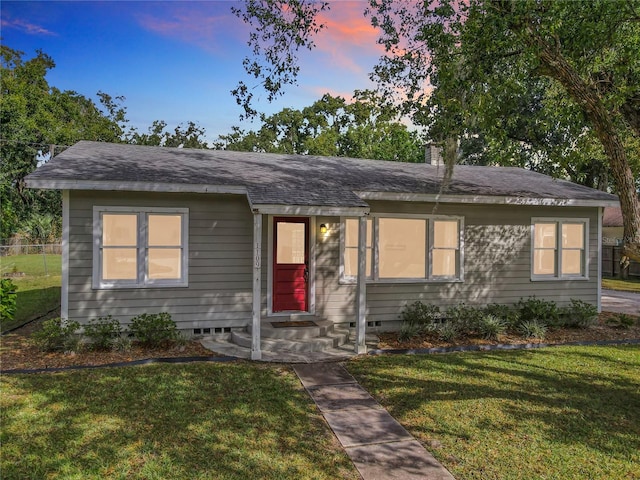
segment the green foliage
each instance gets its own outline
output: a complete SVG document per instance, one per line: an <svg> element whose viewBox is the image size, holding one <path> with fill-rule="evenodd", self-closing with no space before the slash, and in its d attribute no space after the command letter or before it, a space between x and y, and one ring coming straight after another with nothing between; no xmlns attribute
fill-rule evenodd
<svg viewBox="0 0 640 480"><path fill-rule="evenodd" d="M493 303L487 305L484 309L484 314L494 316L499 318L503 320L508 328L514 328L519 324L520 318L519 312L511 306L502 304Z"/></svg>
<svg viewBox="0 0 640 480"><path fill-rule="evenodd" d="M118 320L113 318L110 314L106 317L100 317L96 319L92 319L89 324L84 326L84 333L86 337L88 337L91 343L91 347L98 350L108 350L114 348L122 333L122 329Z"/></svg>
<svg viewBox="0 0 640 480"><path fill-rule="evenodd" d="M427 304L417 301L406 306L401 313L400 317L404 324L411 326L422 326L434 323L439 317L439 307L434 305Z"/></svg>
<svg viewBox="0 0 640 480"><path fill-rule="evenodd" d="M455 340L461 334L459 325L455 322L450 321L446 321L438 325L437 333L440 340L447 342L451 342Z"/></svg>
<svg viewBox="0 0 640 480"><path fill-rule="evenodd" d="M571 299L571 305L563 308L561 311L561 320L564 326L579 328L586 328L597 323L598 315L597 307L581 300Z"/></svg>
<svg viewBox="0 0 640 480"><path fill-rule="evenodd" d="M3 323L12 321L16 312L17 286L13 283L11 279L5 278L0 280L0 322Z"/></svg>
<svg viewBox="0 0 640 480"><path fill-rule="evenodd" d="M422 327L418 324L403 323L398 334L398 340L401 342L405 342L417 337L422 333Z"/></svg>
<svg viewBox="0 0 640 480"><path fill-rule="evenodd" d="M214 148L241 151L254 151L276 153L341 156L411 162L424 162L423 141L416 132L410 132L400 120L399 110L371 91L355 91L353 102L349 103L342 97L336 97L326 94L312 105L301 110L286 108L276 114L261 117L262 125L258 130L245 132L238 127L232 127L231 134L219 136Z"/></svg>
<svg viewBox="0 0 640 480"><path fill-rule="evenodd" d="M466 305L463 303L455 306L450 307L446 310L444 315L448 323L456 325L457 331L470 333L478 330L481 321L484 313L482 308L475 307Z"/></svg>
<svg viewBox="0 0 640 480"><path fill-rule="evenodd" d="M545 337L547 330L545 323L539 320L534 319L530 320L526 320L520 323L518 327L518 331L526 338L536 338L541 340Z"/></svg>
<svg viewBox="0 0 640 480"><path fill-rule="evenodd" d="M478 330L481 336L486 339L491 340L497 340L499 336L505 332L506 328L506 321L503 319L494 315L488 314L484 314L481 318L478 325Z"/></svg>
<svg viewBox="0 0 640 480"><path fill-rule="evenodd" d="M635 321L633 317L629 315L625 314L620 314L606 319L606 324L614 328L628 329L634 325Z"/></svg>
<svg viewBox="0 0 640 480"><path fill-rule="evenodd" d="M520 299L517 305L519 312L520 318L522 322L527 322L532 320L536 320L550 326L556 326L560 325L560 312L555 302L539 299L534 296L527 299Z"/></svg>
<svg viewBox="0 0 640 480"><path fill-rule="evenodd" d="M179 333L174 322L169 313L164 312L156 314L142 314L132 318L129 328L130 333L142 344L151 347L156 347L171 341L175 341L178 337Z"/></svg>
<svg viewBox="0 0 640 480"><path fill-rule="evenodd" d="M44 321L42 325L42 329L34 333L32 337L36 345L43 351L78 351L80 344L80 337L77 333L80 327L79 323L75 321L63 320L59 317Z"/></svg>

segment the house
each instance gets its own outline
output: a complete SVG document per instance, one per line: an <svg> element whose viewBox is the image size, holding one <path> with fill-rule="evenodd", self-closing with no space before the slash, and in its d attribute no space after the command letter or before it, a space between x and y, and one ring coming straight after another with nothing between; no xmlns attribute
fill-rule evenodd
<svg viewBox="0 0 640 480"><path fill-rule="evenodd" d="M260 359L261 324L276 319L322 318L335 324L356 325L355 350L364 353L366 329L391 330L399 327L398 316L404 306L417 300L440 305L510 303L531 295L565 304L573 297L599 306L600 246L603 207L617 205L616 196L519 168L456 166L451 179L443 186L444 167L359 159L149 147L81 141L26 177L30 188L60 189L63 193L63 248L62 317L81 321L111 314L125 324L137 314L168 311L184 332L207 328L215 331L251 327L251 358Z"/></svg>
<svg viewBox="0 0 640 480"><path fill-rule="evenodd" d="M602 244L609 246L622 246L624 236L623 229L623 220L621 208L618 206L604 208L603 221Z"/></svg>

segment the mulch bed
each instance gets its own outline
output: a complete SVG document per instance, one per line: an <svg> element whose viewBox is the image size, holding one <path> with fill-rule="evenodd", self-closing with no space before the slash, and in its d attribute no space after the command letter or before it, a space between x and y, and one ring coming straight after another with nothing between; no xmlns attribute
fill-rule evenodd
<svg viewBox="0 0 640 480"><path fill-rule="evenodd" d="M189 341L185 345L151 349L134 345L129 352L101 351L84 351L76 353L50 352L42 352L31 342L30 335L41 327L42 319L0 337L0 370L58 368L70 366L93 366L155 358L210 357L219 355L205 348L198 341ZM640 319L636 318L635 325L627 329L613 328L605 324L606 319L617 314L604 312L600 315L598 324L587 329L550 329L544 340L528 339L513 335L503 335L496 342L474 337L462 337L454 342L443 342L431 337L416 338L408 342L399 342L396 333L381 333L378 349L410 349L475 345L546 343L566 343L582 341L621 340L640 339Z"/></svg>
<svg viewBox="0 0 640 480"><path fill-rule="evenodd" d="M183 345L152 349L139 346L134 344L129 352L105 351L83 351L76 353L52 352L42 352L32 343L30 336L33 332L40 329L43 320L39 320L0 337L0 370L27 369L58 368L70 366L102 365L154 358L203 357L213 357L219 355L205 348L198 341L190 341Z"/></svg>

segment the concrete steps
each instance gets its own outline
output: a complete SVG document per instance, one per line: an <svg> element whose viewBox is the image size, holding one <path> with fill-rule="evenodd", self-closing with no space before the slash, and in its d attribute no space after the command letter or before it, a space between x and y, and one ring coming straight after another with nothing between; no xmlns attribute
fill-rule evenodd
<svg viewBox="0 0 640 480"><path fill-rule="evenodd" d="M350 340L349 329L336 327L332 322L312 317L292 318L297 316L274 318L267 322L263 321L260 328L262 359L268 361L294 363L305 363L340 360L348 358L354 355L354 347ZM214 336L203 338L201 342L203 346L218 353L241 358L250 358L250 351L252 340L251 326L244 331L234 331L225 336ZM301 322L312 320L316 325L310 326L285 326L275 327L273 323L284 322Z"/></svg>

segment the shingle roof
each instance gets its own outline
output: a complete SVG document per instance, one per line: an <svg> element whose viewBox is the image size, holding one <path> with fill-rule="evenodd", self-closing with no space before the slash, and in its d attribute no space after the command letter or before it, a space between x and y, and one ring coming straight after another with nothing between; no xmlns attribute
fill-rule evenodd
<svg viewBox="0 0 640 480"><path fill-rule="evenodd" d="M613 195L530 171L509 167L456 166L451 180L447 187L441 192L444 169L438 166L338 157L330 157L153 147L81 141L59 155L27 177L28 185L33 187L60 188L61 182L68 188L86 188L87 183L92 182L152 184L157 191L163 191L167 185L205 185L223 187L236 187L246 190L251 203L258 204L355 207L367 207L366 203L357 193L365 192L436 195L442 192L449 196L509 197L527 199L582 200L594 201L609 204L618 199Z"/></svg>

